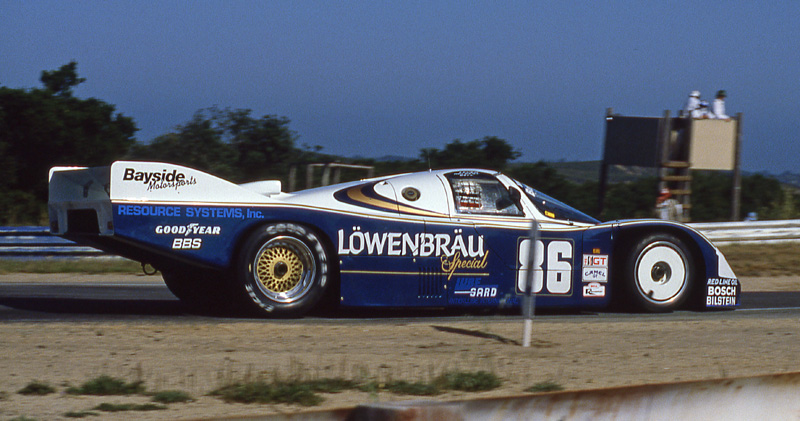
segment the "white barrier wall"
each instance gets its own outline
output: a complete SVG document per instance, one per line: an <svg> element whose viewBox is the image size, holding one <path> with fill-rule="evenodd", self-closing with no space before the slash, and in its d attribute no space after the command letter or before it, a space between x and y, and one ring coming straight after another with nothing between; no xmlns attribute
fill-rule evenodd
<svg viewBox="0 0 800 421"><path fill-rule="evenodd" d="M482 399L444 403L404 402L358 406L346 419L354 421L383 420L578 420L754 420L760 421L800 419L800 372L765 376L695 382L637 386L569 392L561 392L503 398Z"/></svg>
<svg viewBox="0 0 800 421"><path fill-rule="evenodd" d="M692 223L688 224L703 234L716 245L796 242L800 241L800 220L778 220L772 221L725 222L715 223Z"/></svg>

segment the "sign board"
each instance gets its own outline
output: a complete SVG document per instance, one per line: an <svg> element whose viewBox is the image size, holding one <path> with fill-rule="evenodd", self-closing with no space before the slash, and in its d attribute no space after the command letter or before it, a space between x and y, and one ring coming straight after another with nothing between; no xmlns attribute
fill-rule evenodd
<svg viewBox="0 0 800 421"><path fill-rule="evenodd" d="M737 124L737 120L694 119L691 126L691 139L689 159L692 169L705 170L733 170L735 166L735 153Z"/></svg>
<svg viewBox="0 0 800 421"><path fill-rule="evenodd" d="M611 165L620 165L646 167L656 167L660 166L661 147L659 139L659 134L661 130L662 119L650 117L635 117L611 115L606 118L606 135L604 153L604 163Z"/></svg>

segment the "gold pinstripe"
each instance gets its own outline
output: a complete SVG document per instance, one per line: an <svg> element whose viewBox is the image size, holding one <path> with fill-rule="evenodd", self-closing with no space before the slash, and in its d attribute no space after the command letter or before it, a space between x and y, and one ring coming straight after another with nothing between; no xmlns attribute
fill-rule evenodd
<svg viewBox="0 0 800 421"><path fill-rule="evenodd" d="M347 189L347 196L353 200L365 204L399 212L422 216L432 216L441 217L447 215L422 210L400 204L396 202L391 202L370 198L364 195L361 190L363 186L355 186Z"/></svg>
<svg viewBox="0 0 800 421"><path fill-rule="evenodd" d="M410 272L388 271L380 271L358 270L341 270L340 272L343 274L359 274L382 275L409 275L418 276L421 274L418 272ZM457 276L489 276L489 273L463 273L459 272ZM425 274L440 275L448 275L448 272L434 272L430 273Z"/></svg>

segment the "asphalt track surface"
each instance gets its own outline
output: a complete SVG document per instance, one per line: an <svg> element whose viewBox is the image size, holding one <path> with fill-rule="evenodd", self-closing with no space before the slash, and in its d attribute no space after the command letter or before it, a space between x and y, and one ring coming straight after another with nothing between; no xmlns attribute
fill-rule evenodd
<svg viewBox="0 0 800 421"><path fill-rule="evenodd" d="M54 284L37 282L0 284L0 322L23 321L28 322L111 321L150 320L177 320L200 323L221 320L236 321L236 316L192 313L177 300L163 284L151 282L142 283L108 284L101 283L85 284L58 283ZM791 317L800 316L800 292L743 292L740 306L734 311L699 312L681 311L665 314L631 314L627 313L538 310L536 317L548 317L611 320L618 318L643 317L667 320L673 318L677 320L711 317L756 317L778 313ZM518 311L481 311L428 309L424 310L363 310L341 309L333 313L312 315L302 319L294 319L292 323L301 323L305 320L316 322L327 321L334 323L379 323L383 321L413 320L420 321L482 317L489 321L520 317Z"/></svg>

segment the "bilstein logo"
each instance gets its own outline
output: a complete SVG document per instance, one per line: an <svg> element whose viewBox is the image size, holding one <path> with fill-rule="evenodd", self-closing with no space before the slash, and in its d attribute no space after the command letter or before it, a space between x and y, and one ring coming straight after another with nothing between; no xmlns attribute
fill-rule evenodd
<svg viewBox="0 0 800 421"><path fill-rule="evenodd" d="M456 271L482 269L488 266L488 252L484 248L484 237L477 235L463 235L459 228L455 234L439 233L373 233L360 231L360 227L354 227L354 231L346 235L344 230L338 230L338 255L377 255L402 256L439 257L441 262L441 270L451 278Z"/></svg>
<svg viewBox="0 0 800 421"><path fill-rule="evenodd" d="M172 188L176 189L183 186L196 184L195 178L191 176L187 179L186 175L175 170L168 172L166 168L159 172L149 172L137 171L133 168L126 168L123 175L123 181L138 181L148 186L147 191Z"/></svg>

